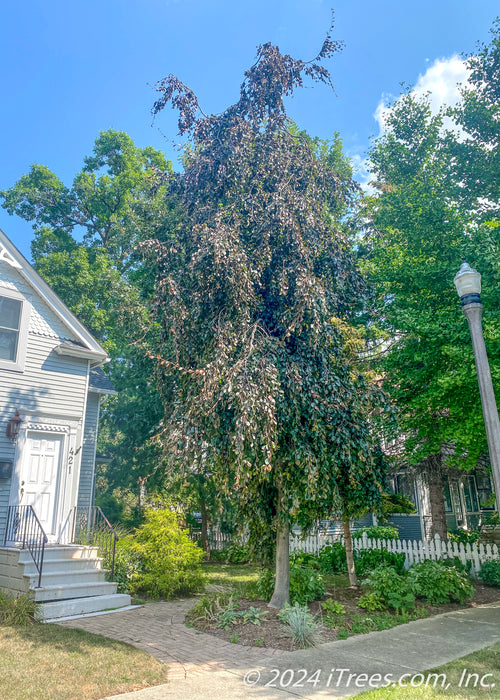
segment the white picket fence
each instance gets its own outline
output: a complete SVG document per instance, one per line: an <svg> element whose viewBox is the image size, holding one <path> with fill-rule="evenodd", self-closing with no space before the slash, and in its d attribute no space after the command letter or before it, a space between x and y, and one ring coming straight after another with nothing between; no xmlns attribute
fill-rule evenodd
<svg viewBox="0 0 500 700"><path fill-rule="evenodd" d="M422 562L427 559L435 560L458 557L464 566L468 561L472 561L472 570L477 574L485 560L499 558L499 547L495 544L467 544L442 541L438 534L430 541L369 539L365 533L359 538L353 533L353 547L359 550L384 548L391 552L404 553L406 560L406 569L414 563ZM324 545L339 542L343 543L343 537L335 534L315 533L303 539L297 535L290 535L290 552L301 551L316 554Z"/></svg>

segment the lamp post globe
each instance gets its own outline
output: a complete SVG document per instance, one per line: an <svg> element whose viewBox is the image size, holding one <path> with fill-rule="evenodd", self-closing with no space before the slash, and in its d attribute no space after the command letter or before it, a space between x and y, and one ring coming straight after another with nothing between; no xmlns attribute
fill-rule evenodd
<svg viewBox="0 0 500 700"><path fill-rule="evenodd" d="M500 424L491 375L484 339L482 327L481 275L464 261L454 279L454 283L461 301L463 312L467 319L471 335L476 367L490 460L495 491L497 511L500 515Z"/></svg>

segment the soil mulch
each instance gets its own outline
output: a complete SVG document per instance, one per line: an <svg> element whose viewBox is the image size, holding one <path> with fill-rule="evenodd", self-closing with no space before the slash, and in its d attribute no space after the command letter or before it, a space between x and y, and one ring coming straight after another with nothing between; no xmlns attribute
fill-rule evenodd
<svg viewBox="0 0 500 700"><path fill-rule="evenodd" d="M277 616L278 611L268 607L266 602L259 600L251 600L239 598L238 610L246 610L252 607L265 611L266 614L260 625L248 624L231 624L227 630L217 626L215 622L211 623L201 620L190 620L189 624L201 631L240 645L266 648L272 648L290 651L297 648L290 634L288 625L281 622ZM432 605L417 602L417 609L422 617L435 615L494 602L500 600L500 589L486 586L479 584L475 584L475 593L473 598L464 605L453 603L437 605ZM365 611L357 606L357 602L363 591L347 588L337 588L328 590L325 599L331 598L343 604L346 611L344 619L349 629L353 616L357 618L364 615L368 618L376 614ZM316 616L318 626L317 643L323 643L334 641L338 638L338 630L325 625L321 623L323 612L320 601L316 601L308 605L311 613Z"/></svg>

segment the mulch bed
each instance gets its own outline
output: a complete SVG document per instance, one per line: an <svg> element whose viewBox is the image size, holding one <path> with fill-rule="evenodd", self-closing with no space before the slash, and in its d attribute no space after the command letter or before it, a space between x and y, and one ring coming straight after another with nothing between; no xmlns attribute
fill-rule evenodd
<svg viewBox="0 0 500 700"><path fill-rule="evenodd" d="M213 623L208 623L202 620L189 622L192 626L201 631L240 645L267 648L273 648L288 651L296 649L295 643L290 635L288 626L278 620L277 611L267 607L266 601L258 600L249 600L241 598L239 602L239 610L245 610L251 607L258 608L267 613L260 625L248 624L242 624L230 625L228 630L218 627ZM449 612L494 602L500 600L500 589L486 586L479 584L475 584L475 594L472 600L464 605L453 603L438 605L432 605L417 602L417 608L425 608L428 616ZM367 612L357 606L357 601L362 594L361 590L356 590L349 588L337 588L328 591L325 600L329 597L343 604L346 611L345 619L348 625L352 615L359 616L365 614L368 618L372 613ZM317 615L318 631L318 643L324 643L337 640L337 629L326 626L320 623L322 611L321 601L315 601L308 606L312 614Z"/></svg>

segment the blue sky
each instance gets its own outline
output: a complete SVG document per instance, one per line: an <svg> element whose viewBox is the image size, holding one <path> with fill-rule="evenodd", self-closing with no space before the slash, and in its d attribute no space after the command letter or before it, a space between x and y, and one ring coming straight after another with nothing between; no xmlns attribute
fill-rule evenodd
<svg viewBox="0 0 500 700"><path fill-rule="evenodd" d="M289 114L312 135L328 138L336 131L341 133L347 153L362 164L371 138L379 133L383 102L400 93L402 83L434 91L436 104L453 92L457 77L461 78L459 54L474 51L477 41L488 42L491 24L500 11L497 0L421 0L417 3L393 0L143 0L28 0L3 4L2 13L3 100L0 115L0 189L8 188L35 162L47 165L69 185L100 130L111 128L127 131L139 146L152 145L165 151L174 162L176 158L176 115L168 110L151 127L150 109L155 96L152 86L167 73L174 73L197 93L204 112L219 112L237 99L243 71L252 64L257 44L272 41L283 51L307 60L314 56L322 44L333 6L336 17L335 38L345 41L344 51L328 62L335 86L335 93L323 86L302 90L289 102ZM0 210L0 226L28 258L32 234L31 225Z"/></svg>

